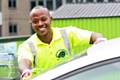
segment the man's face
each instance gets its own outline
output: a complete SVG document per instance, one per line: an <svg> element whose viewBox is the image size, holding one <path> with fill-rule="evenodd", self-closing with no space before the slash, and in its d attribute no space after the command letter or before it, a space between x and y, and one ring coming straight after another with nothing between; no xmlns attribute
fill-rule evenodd
<svg viewBox="0 0 120 80"><path fill-rule="evenodd" d="M44 36L48 35L51 29L50 28L51 18L49 14L48 16L48 12L46 10L42 9L36 9L32 12L31 19L32 27L35 32L40 36Z"/></svg>

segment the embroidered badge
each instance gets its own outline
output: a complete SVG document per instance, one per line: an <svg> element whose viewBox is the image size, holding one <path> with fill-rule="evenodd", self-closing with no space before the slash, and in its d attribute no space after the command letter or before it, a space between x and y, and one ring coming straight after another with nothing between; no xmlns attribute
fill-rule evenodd
<svg viewBox="0 0 120 80"><path fill-rule="evenodd" d="M64 49L59 49L56 54L56 57L60 58L64 58L67 53L68 52Z"/></svg>

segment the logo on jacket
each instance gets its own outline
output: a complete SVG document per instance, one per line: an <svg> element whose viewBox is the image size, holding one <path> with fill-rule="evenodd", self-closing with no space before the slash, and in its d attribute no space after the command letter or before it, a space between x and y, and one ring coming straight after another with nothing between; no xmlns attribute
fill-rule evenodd
<svg viewBox="0 0 120 80"><path fill-rule="evenodd" d="M67 53L68 52L64 49L59 49L56 54L56 57L60 58L64 58Z"/></svg>

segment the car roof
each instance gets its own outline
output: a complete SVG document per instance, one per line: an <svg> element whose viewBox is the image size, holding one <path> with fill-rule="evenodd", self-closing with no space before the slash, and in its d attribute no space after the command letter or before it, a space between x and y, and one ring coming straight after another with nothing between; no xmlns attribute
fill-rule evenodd
<svg viewBox="0 0 120 80"><path fill-rule="evenodd" d="M84 67L88 65L96 63L102 61L109 59L115 58L116 57L120 57L120 48L119 50L120 44L120 38L114 38L116 39L112 39L104 42L99 43L94 45L89 48L88 47L87 54L87 55L76 59L69 62L58 67L48 71L41 75L36 77L37 78L31 79L34 80L50 80L62 75L69 72L77 69L80 68Z"/></svg>

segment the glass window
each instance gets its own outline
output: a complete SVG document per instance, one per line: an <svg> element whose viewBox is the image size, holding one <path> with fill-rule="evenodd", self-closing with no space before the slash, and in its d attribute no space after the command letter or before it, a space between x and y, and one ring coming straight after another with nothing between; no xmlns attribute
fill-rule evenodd
<svg viewBox="0 0 120 80"><path fill-rule="evenodd" d="M9 0L8 3L8 7L11 8L16 8L16 0Z"/></svg>
<svg viewBox="0 0 120 80"><path fill-rule="evenodd" d="M35 1L31 1L31 9L36 6L36 2Z"/></svg>
<svg viewBox="0 0 120 80"><path fill-rule="evenodd" d="M73 0L66 0L67 3L73 3Z"/></svg>
<svg viewBox="0 0 120 80"><path fill-rule="evenodd" d="M53 0L47 0L47 7L49 10L53 10Z"/></svg>
<svg viewBox="0 0 120 80"><path fill-rule="evenodd" d="M62 0L56 0L56 8L59 8L62 4Z"/></svg>
<svg viewBox="0 0 120 80"><path fill-rule="evenodd" d="M76 3L80 3L84 1L81 0L76 0Z"/></svg>
<svg viewBox="0 0 120 80"><path fill-rule="evenodd" d="M17 33L17 24L11 24L10 22L9 27L9 33L12 34Z"/></svg>
<svg viewBox="0 0 120 80"><path fill-rule="evenodd" d="M87 2L93 2L93 0L87 0Z"/></svg>
<svg viewBox="0 0 120 80"><path fill-rule="evenodd" d="M103 0L97 0L97 2L101 3L105 1Z"/></svg>
<svg viewBox="0 0 120 80"><path fill-rule="evenodd" d="M115 0L108 0L108 2L115 2Z"/></svg>
<svg viewBox="0 0 120 80"><path fill-rule="evenodd" d="M40 5L44 5L43 1L39 1L38 4Z"/></svg>
<svg viewBox="0 0 120 80"><path fill-rule="evenodd" d="M16 34L17 30L17 26L16 23L13 27L13 32L15 32Z"/></svg>
<svg viewBox="0 0 120 80"><path fill-rule="evenodd" d="M12 25L9 25L9 33L12 33Z"/></svg>

